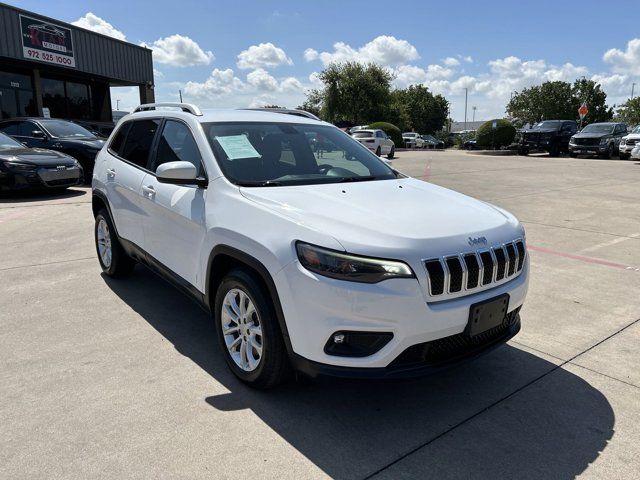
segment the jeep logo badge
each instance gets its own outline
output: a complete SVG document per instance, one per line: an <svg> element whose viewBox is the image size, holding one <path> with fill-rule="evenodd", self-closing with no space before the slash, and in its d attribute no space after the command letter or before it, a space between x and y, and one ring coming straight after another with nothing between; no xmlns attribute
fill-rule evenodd
<svg viewBox="0 0 640 480"><path fill-rule="evenodd" d="M486 237L482 236L480 237L474 237L476 238L470 237L468 239L468 243L470 246L481 245L486 245L487 241Z"/></svg>
<svg viewBox="0 0 640 480"><path fill-rule="evenodd" d="M60 171L62 170L66 170L66 166L57 166L56 169Z"/></svg>

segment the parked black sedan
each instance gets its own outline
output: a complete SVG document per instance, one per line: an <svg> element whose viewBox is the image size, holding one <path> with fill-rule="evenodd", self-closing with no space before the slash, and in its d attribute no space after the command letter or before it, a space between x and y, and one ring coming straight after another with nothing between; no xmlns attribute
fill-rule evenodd
<svg viewBox="0 0 640 480"><path fill-rule="evenodd" d="M78 160L84 171L87 182L91 181L95 158L104 144L104 139L100 139L83 127L67 120L40 118L16 118L0 122L0 131L16 139L28 147L54 150L69 155Z"/></svg>
<svg viewBox="0 0 640 480"><path fill-rule="evenodd" d="M0 191L17 190L32 188L45 188L62 189L75 185L81 184L83 180L83 170L79 163L73 158L60 152L42 149L28 148L14 139L0 132Z"/></svg>

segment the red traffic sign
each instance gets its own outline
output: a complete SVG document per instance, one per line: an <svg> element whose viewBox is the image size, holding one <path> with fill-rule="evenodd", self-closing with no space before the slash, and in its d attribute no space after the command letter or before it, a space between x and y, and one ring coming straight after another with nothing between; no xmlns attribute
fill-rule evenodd
<svg viewBox="0 0 640 480"><path fill-rule="evenodd" d="M589 110L585 102L579 107L578 111L581 120L588 114Z"/></svg>

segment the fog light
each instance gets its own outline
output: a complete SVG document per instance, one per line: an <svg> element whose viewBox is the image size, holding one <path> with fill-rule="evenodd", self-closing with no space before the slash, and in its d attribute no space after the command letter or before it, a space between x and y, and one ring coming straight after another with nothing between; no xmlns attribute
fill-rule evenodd
<svg viewBox="0 0 640 480"><path fill-rule="evenodd" d="M323 351L328 355L350 357L363 357L371 355L382 349L393 337L393 333L389 332L374 332L352 331L339 331L334 333L329 337Z"/></svg>

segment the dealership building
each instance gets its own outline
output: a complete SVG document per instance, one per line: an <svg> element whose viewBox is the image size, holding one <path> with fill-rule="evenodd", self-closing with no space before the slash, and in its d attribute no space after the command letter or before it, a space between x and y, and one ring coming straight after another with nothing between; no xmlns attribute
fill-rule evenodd
<svg viewBox="0 0 640 480"><path fill-rule="evenodd" d="M0 119L22 116L40 116L100 122L112 122L110 87L130 86L139 87L140 103L150 103L154 101L154 88L152 54L150 49L125 42L56 20L0 3Z"/></svg>

